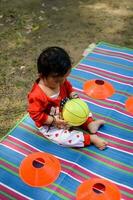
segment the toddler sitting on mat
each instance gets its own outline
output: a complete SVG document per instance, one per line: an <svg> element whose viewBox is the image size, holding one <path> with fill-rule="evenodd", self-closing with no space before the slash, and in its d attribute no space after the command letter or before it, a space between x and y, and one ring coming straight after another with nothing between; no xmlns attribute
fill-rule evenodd
<svg viewBox="0 0 133 200"><path fill-rule="evenodd" d="M83 147L93 144L101 150L105 149L108 143L103 139L97 136L96 133L101 125L102 125L106 122L103 120L94 120L92 116L88 116L87 120L81 127L83 131L75 130L74 127L69 127L67 122L61 118L61 110L60 105L61 101L65 98L79 98L73 88L71 84L67 79L71 71L72 67L71 60L67 52L63 49L59 47L50 47L43 50L38 59L37 64L39 76L28 95L28 111L31 117L34 121L38 130L42 133L44 137L52 141L53 142L66 147ZM88 131L88 133L84 132Z"/></svg>

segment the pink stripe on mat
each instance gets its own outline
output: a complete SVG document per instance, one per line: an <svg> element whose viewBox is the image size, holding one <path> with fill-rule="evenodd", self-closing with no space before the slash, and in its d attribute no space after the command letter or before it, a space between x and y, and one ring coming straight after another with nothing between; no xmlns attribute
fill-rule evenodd
<svg viewBox="0 0 133 200"><path fill-rule="evenodd" d="M49 188L53 190L53 191L57 191L57 192L65 197L66 197L71 200L74 200L75 198L75 197L68 193L63 190L62 190L59 188L51 184L52 185L46 186Z"/></svg>
<svg viewBox="0 0 133 200"><path fill-rule="evenodd" d="M123 79L123 82L125 78L127 82L127 83L133 80L133 78L129 76L124 75L109 71L104 69L100 69L94 66L81 63L77 66L85 67L83 68L87 69L85 70L89 72L90 70L91 69L95 71L98 70L97 72L100 72L106 74L104 75L109 74L110 76L114 76L117 80L117 77L119 79Z"/></svg>
<svg viewBox="0 0 133 200"><path fill-rule="evenodd" d="M68 174L68 177L70 175L71 176L75 179L79 181L79 182L83 182L85 179L85 178L76 173L75 173L69 169L68 169L64 167L62 167L62 172L66 172L64 173ZM86 173L85 175L87 176ZM73 167L74 167L74 166L73 165ZM76 168L75 167L75 169L76 169ZM81 171L80 170L80 172L81 172ZM93 176L93 178L94 178L94 177Z"/></svg>
<svg viewBox="0 0 133 200"><path fill-rule="evenodd" d="M0 164L4 166L9 169L18 174L18 168L17 167L13 167L12 165L7 163L3 161L0 161Z"/></svg>
<svg viewBox="0 0 133 200"><path fill-rule="evenodd" d="M99 58L93 57L93 56L89 54L89 56L84 59L86 59L90 61L94 61L101 62L103 64L111 65L111 67L117 67L123 69L129 70L132 71L133 69L133 68L128 66L125 64L116 63L115 61L111 61L103 59L104 58Z"/></svg>
<svg viewBox="0 0 133 200"><path fill-rule="evenodd" d="M29 127L28 130L30 132L34 133L39 136L43 137L45 136L41 135L43 134L38 131L37 132L37 128L36 130L32 128L23 123L20 123L19 126L27 130L27 127Z"/></svg>
<svg viewBox="0 0 133 200"><path fill-rule="evenodd" d="M126 53L112 50L102 48L98 47L96 47L94 51L96 50L100 50L102 52L110 53L116 55L117 55L130 60L130 58L132 62L133 58L133 55Z"/></svg>
<svg viewBox="0 0 133 200"><path fill-rule="evenodd" d="M132 80L133 79L129 80L131 81L127 80L128 81L124 80L124 79L128 79L126 78L124 76L122 81L121 79L117 77L117 76L113 74L113 77L112 74L109 73L109 71L104 72L104 71L98 69L100 68L97 68L95 69L88 65L86 65L80 64L78 68L78 70L84 70L87 74L87 72L91 73L89 72L96 73L98 75L104 76L104 78L107 78L113 81L116 81L120 83L124 83L128 85L133 85Z"/></svg>
<svg viewBox="0 0 133 200"><path fill-rule="evenodd" d="M110 140L111 139L113 141L118 143L119 144L127 145L127 149L129 145L131 147L133 148L133 142L123 140L120 138L114 137L110 135L108 135L101 131L96 132L99 134L97 135L104 135L104 137Z"/></svg>
<svg viewBox="0 0 133 200"><path fill-rule="evenodd" d="M129 172L133 173L133 169L127 167L113 161L111 161L107 159L95 154L85 150L86 149L80 149L80 151L85 153L87 155L93 158L99 159L98 160L113 166L121 169Z"/></svg>
<svg viewBox="0 0 133 200"><path fill-rule="evenodd" d="M9 141L5 140L1 142L3 143L2 144L9 146L14 149L18 151L20 150L20 147L18 146L16 146ZM22 147L21 150L22 154L29 154L32 153L28 150L24 150Z"/></svg>
<svg viewBox="0 0 133 200"><path fill-rule="evenodd" d="M3 200L9 200L9 198L4 196L3 194L0 194L0 199Z"/></svg>
<svg viewBox="0 0 133 200"><path fill-rule="evenodd" d="M29 153L33 152L34 150L35 152L35 147L33 150L33 147L29 145L27 147L27 144L17 138L16 138L11 135L9 135L8 138L9 140L20 145L21 146L22 146L28 149ZM36 152L38 151L37 149Z"/></svg>
<svg viewBox="0 0 133 200"><path fill-rule="evenodd" d="M0 186L2 191L3 191L12 197L16 198L18 200L25 200L29 199L29 198L22 195L19 193L18 195L17 191L10 189L12 188L7 188L6 186L2 185Z"/></svg>

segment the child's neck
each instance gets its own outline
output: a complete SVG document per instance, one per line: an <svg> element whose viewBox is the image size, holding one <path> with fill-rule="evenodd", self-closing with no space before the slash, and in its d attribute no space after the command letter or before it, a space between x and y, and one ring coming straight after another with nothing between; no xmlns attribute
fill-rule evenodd
<svg viewBox="0 0 133 200"><path fill-rule="evenodd" d="M53 87L55 86L51 87L47 84L47 82L42 79L40 79L39 84L38 82L39 87L43 90L46 95L50 97L51 96L59 92L59 90L60 86L58 84L58 87Z"/></svg>

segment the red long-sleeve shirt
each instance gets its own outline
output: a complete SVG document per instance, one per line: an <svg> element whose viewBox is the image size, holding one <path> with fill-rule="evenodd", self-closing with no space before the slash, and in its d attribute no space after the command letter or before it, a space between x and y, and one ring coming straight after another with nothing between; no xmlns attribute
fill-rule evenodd
<svg viewBox="0 0 133 200"><path fill-rule="evenodd" d="M52 106L57 107L61 106L60 105L60 101L66 97L69 97L71 92L73 92L74 91L71 84L68 80L64 80L66 81L60 86L59 96L58 97L53 99L53 98L48 97L44 92L38 85L39 79L34 83L32 89L28 95L28 110L30 117L34 120L37 127L39 127L43 126L48 117L49 114Z"/></svg>

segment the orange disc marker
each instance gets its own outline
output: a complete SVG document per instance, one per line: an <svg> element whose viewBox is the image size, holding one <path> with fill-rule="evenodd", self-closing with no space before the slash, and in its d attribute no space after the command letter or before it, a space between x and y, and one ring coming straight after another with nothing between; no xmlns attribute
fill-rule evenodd
<svg viewBox="0 0 133 200"><path fill-rule="evenodd" d="M105 99L113 95L115 91L115 90L111 84L109 82L101 80L88 80L90 81L86 81L83 87L85 93L89 96L96 99Z"/></svg>
<svg viewBox="0 0 133 200"><path fill-rule="evenodd" d="M92 179L84 181L78 188L76 194L76 200L120 200L121 198L121 196L118 188L117 187L117 186L106 180L98 178L92 178Z"/></svg>
<svg viewBox="0 0 133 200"><path fill-rule="evenodd" d="M59 175L61 170L61 166L59 160L52 155L47 153L41 152L36 152L27 156L21 163L19 170L19 174L22 180L27 184L31 186L36 187L46 186L52 183L56 180Z"/></svg>
<svg viewBox="0 0 133 200"><path fill-rule="evenodd" d="M125 104L126 109L129 113L133 114L133 96L130 96L127 100Z"/></svg>

